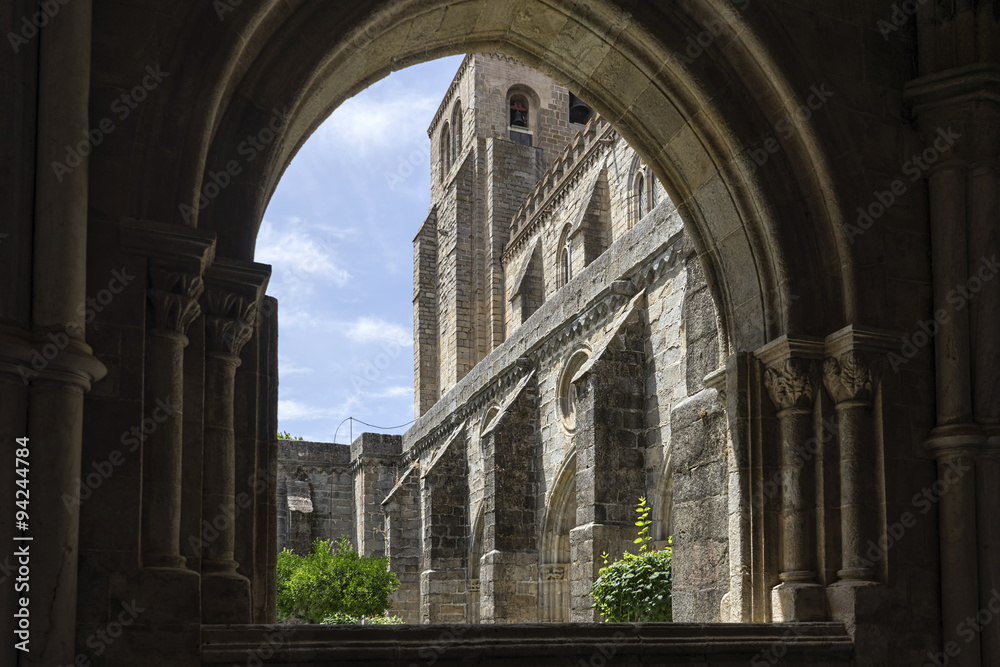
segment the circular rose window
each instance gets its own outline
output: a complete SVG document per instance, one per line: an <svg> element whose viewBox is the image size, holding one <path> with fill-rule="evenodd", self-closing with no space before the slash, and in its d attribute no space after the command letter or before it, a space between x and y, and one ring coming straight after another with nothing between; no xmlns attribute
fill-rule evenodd
<svg viewBox="0 0 1000 667"><path fill-rule="evenodd" d="M576 397L573 385L573 379L576 374L590 358L590 351L586 349L579 349L571 354L566 362L560 375L557 388L558 394L558 406L561 426L569 433L574 433L576 426Z"/></svg>

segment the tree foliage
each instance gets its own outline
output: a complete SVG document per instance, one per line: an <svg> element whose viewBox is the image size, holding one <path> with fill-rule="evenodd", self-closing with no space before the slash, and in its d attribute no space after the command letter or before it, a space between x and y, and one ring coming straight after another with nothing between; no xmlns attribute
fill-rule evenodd
<svg viewBox="0 0 1000 667"><path fill-rule="evenodd" d="M342 536L335 546L332 541L314 540L311 554L300 556L285 548L279 556L277 566L277 611L280 620L293 618L312 623L321 623L330 618L382 616L391 605L389 598L400 584L397 576L388 570L388 557L360 556L347 538Z"/></svg>
<svg viewBox="0 0 1000 667"><path fill-rule="evenodd" d="M607 566L608 554L604 554L605 563L592 587L591 594L596 609L607 622L672 622L671 573L672 545L661 551L649 551L647 543L652 539L648 532L651 522L648 518L650 509L643 496L636 510L639 516L635 524L639 529L635 543L640 545L639 554L623 553L622 558Z"/></svg>

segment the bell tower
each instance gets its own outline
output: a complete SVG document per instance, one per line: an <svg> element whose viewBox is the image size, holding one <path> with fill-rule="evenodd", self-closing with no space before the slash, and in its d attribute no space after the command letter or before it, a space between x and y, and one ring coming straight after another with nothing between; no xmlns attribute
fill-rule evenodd
<svg viewBox="0 0 1000 667"><path fill-rule="evenodd" d="M511 220L532 189L592 114L588 106L564 87L513 58L498 54L472 54L465 56L428 129L431 145L431 201L429 213L414 238L414 314L415 412L419 417L504 339L505 292L501 253L508 239Z"/></svg>

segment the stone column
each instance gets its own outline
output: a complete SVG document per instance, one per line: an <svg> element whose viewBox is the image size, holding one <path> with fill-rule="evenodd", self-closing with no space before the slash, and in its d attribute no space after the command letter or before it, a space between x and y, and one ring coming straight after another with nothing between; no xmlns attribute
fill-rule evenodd
<svg viewBox="0 0 1000 667"><path fill-rule="evenodd" d="M939 499L943 648L959 647L959 653L952 658L953 664L971 667L1000 661L1000 631L987 629L967 640L963 625L988 603L1000 566L992 564L998 529L990 524L991 515L1000 510L997 496L988 489L998 481L990 476L992 452L980 463L977 458L993 448L997 408L993 384L1000 368L996 344L1000 290L995 271L986 264L997 252L996 226L997 202L996 146L998 137L996 88L997 66L981 61L942 71L921 71L922 77L906 84L905 94L922 129L926 144L941 153L928 178L934 319L938 326L934 339L937 421L925 445L937 461ZM950 16L941 16L942 21L921 21L918 45L924 57L943 47L941 36L955 29ZM939 62L937 58L921 58L923 64ZM977 273L987 267L988 278Z"/></svg>
<svg viewBox="0 0 1000 667"><path fill-rule="evenodd" d="M816 559L815 480L813 465L806 454L806 444L813 432L813 411L818 382L818 360L822 358L822 345L815 341L783 337L758 350L757 355L764 367L764 382L777 413L780 433L781 505L782 556L780 577L781 583L772 589L772 613L774 622L797 622L826 620L827 616L825 590L817 582Z"/></svg>
<svg viewBox="0 0 1000 667"><path fill-rule="evenodd" d="M957 285L965 284L968 279L966 220L966 190L965 165L950 161L932 173L929 180L934 290L934 305L939 308L949 308L949 318L942 323L935 339L937 424L927 442L928 448L937 460L940 480L944 485L939 504L939 522L941 534L942 618L945 647L951 642L963 647L960 665L973 667L980 664L980 634L976 634L970 642L958 634L962 621L979 610L979 579L978 575L975 458L986 440L985 432L972 420L971 350L968 308L953 311L947 297Z"/></svg>
<svg viewBox="0 0 1000 667"><path fill-rule="evenodd" d="M407 624L420 624L421 520L419 478L416 468L412 466L402 473L395 485L381 505L386 516L386 553L389 558L389 569L396 574L401 585L392 596L392 614L402 617Z"/></svg>
<svg viewBox="0 0 1000 667"><path fill-rule="evenodd" d="M464 623L467 618L467 592L466 588L468 552L467 537L469 531L468 510L469 492L467 462L467 435L464 424L453 433L437 452L431 454L431 460L421 478L422 549L424 564L420 579L421 623Z"/></svg>
<svg viewBox="0 0 1000 667"><path fill-rule="evenodd" d="M985 270L983 258L1000 259L1000 241L998 237L997 222L1000 212L1000 168L994 158L970 167L967 179L970 230L968 242L969 288L979 288L969 305L970 325L972 338L973 410L974 421L984 430L986 437L976 467L979 580L979 609L988 608L996 591L1000 591L1000 523L996 519L1000 506L1000 387L996 386L1000 373L1000 347L996 343L1000 330L1000 274ZM1000 623L990 623L981 631L982 665L1000 665Z"/></svg>
<svg viewBox="0 0 1000 667"><path fill-rule="evenodd" d="M234 387L236 370L240 363L239 352L253 335L257 307L267 281L267 274L259 264L250 266L217 260L206 272L206 287L202 302L206 315L206 359L205 382L206 408L204 434L204 450L202 562L202 615L204 624L250 623L250 580L238 571L239 564L234 557L236 538L236 513L235 480L236 460L234 426Z"/></svg>
<svg viewBox="0 0 1000 667"><path fill-rule="evenodd" d="M148 309L144 359L144 416L157 426L143 438L143 491L141 536L143 569L186 570L186 560L180 546L183 430L183 354L188 342L186 335L188 328L201 312L198 300L204 289L203 272L214 256L214 238L212 234L168 224L125 219L121 224L121 247L126 252L147 256L147 291Z"/></svg>
<svg viewBox="0 0 1000 667"><path fill-rule="evenodd" d="M900 337L873 330L866 330L850 326L826 338L826 358L823 369L824 385L835 403L839 449L841 564L837 574L839 580L827 589L832 620L842 621L852 634L864 665L876 665L889 663L883 623L889 606L888 591L881 576L886 565L883 551L879 560L870 560L872 545L879 545L885 524L884 507L885 500L880 481L881 443L878 434L881 424L876 423L876 400L881 397L880 387L884 363L883 354L896 348Z"/></svg>
<svg viewBox="0 0 1000 667"><path fill-rule="evenodd" d="M539 502L537 449L538 435L538 398L533 372L519 383L495 420L482 434L485 469L485 524L480 576L481 591L480 620L484 623L515 623L538 622L537 600L538 534Z"/></svg>
<svg viewBox="0 0 1000 667"><path fill-rule="evenodd" d="M402 436L372 433L361 433L351 445L351 467L354 477L354 486L356 517L356 548L360 554L381 556L385 553L386 543L385 513L382 504L396 485L399 457L402 452Z"/></svg>
<svg viewBox="0 0 1000 667"><path fill-rule="evenodd" d="M628 306L630 317L576 374L573 380L576 420L576 527L570 531L571 571L571 617L573 622L592 622L600 620L590 596L591 587L604 563L601 553L610 553L609 562L620 558L623 551L636 552L635 508L640 497L645 495L645 393L644 332L638 304Z"/></svg>

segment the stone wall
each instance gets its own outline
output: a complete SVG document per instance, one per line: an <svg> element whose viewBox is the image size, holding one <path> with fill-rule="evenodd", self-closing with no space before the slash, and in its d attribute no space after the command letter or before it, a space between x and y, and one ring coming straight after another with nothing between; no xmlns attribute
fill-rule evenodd
<svg viewBox="0 0 1000 667"><path fill-rule="evenodd" d="M354 510L354 491L349 445L288 440L279 440L278 445L277 522L278 550L289 548L301 555L309 552L314 539L333 540L346 536L357 546Z"/></svg>

